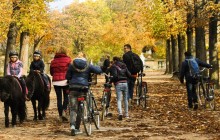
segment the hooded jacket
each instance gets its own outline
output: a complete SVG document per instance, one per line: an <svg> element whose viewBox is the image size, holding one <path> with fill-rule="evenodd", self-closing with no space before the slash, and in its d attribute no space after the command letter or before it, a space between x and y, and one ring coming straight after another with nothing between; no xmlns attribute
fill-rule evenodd
<svg viewBox="0 0 220 140"><path fill-rule="evenodd" d="M111 84L113 82L116 86L118 83L122 83L127 82L127 79L131 77L131 74L128 70L126 66L123 62L118 61L116 62L111 66L110 70L110 74L112 77L110 81Z"/></svg>
<svg viewBox="0 0 220 140"><path fill-rule="evenodd" d="M87 63L86 59L82 58L77 58L75 59L74 59L71 65L69 65L66 76L66 79L69 80L69 84L77 85L88 86L89 84L89 82L88 81L91 73L100 74L102 71L100 67L94 66Z"/></svg>

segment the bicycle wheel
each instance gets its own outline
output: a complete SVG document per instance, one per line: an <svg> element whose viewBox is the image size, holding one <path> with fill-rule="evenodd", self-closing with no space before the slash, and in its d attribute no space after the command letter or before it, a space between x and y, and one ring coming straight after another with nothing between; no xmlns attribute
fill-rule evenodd
<svg viewBox="0 0 220 140"><path fill-rule="evenodd" d="M146 83L143 82L141 95L140 98L140 105L145 109L147 105L146 106L147 102L146 99L147 87Z"/></svg>
<svg viewBox="0 0 220 140"><path fill-rule="evenodd" d="M85 100L84 103L84 105L82 111L83 116L82 114L82 120L86 134L89 136L91 135L92 129L91 120L90 113L89 109L88 104Z"/></svg>
<svg viewBox="0 0 220 140"><path fill-rule="evenodd" d="M99 129L100 125L100 120L99 113L96 102L93 96L92 99L92 118L95 125L96 129Z"/></svg>
<svg viewBox="0 0 220 140"><path fill-rule="evenodd" d="M205 99L206 101L205 96L205 89L204 89L202 84L200 82L197 87L197 94L198 102L200 106L204 106L205 108Z"/></svg>
<svg viewBox="0 0 220 140"><path fill-rule="evenodd" d="M101 119L103 122L106 115L106 105L107 101L106 92L103 93L102 102L102 110Z"/></svg>
<svg viewBox="0 0 220 140"><path fill-rule="evenodd" d="M214 88L214 84L207 84L207 99L204 101L206 101L206 105L210 105L209 106L211 110L215 110L215 99Z"/></svg>

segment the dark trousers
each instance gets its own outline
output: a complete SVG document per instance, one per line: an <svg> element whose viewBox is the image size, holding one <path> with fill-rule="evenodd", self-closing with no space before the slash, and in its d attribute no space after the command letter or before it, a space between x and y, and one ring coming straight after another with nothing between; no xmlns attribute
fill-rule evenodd
<svg viewBox="0 0 220 140"><path fill-rule="evenodd" d="M67 89L68 91L68 86L58 86L54 85L55 93L56 91L57 100L57 104L59 116L63 116L62 115L63 110L67 110L68 100L68 96ZM63 98L63 103L62 101Z"/></svg>
<svg viewBox="0 0 220 140"><path fill-rule="evenodd" d="M198 103L197 99L196 88L196 84L191 84L193 83L186 82L187 95L188 103L188 107L191 108L193 107L193 104Z"/></svg>
<svg viewBox="0 0 220 140"><path fill-rule="evenodd" d="M128 79L128 100L131 99L133 99L133 95L134 89L136 78L132 78L134 77Z"/></svg>
<svg viewBox="0 0 220 140"><path fill-rule="evenodd" d="M43 73L41 74L44 82L48 87L49 84L49 80L46 74Z"/></svg>

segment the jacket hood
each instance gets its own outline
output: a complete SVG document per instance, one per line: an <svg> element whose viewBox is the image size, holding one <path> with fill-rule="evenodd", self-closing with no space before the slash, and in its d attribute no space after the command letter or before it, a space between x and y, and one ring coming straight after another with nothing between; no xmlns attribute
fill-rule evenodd
<svg viewBox="0 0 220 140"><path fill-rule="evenodd" d="M85 58L77 58L73 60L73 66L76 71L81 72L85 71L88 67L88 66L87 62Z"/></svg>
<svg viewBox="0 0 220 140"><path fill-rule="evenodd" d="M185 59L191 59L195 57L192 56L186 56Z"/></svg>

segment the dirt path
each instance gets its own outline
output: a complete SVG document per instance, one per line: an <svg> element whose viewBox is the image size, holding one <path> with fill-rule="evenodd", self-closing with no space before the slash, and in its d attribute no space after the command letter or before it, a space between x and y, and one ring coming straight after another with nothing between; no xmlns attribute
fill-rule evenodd
<svg viewBox="0 0 220 140"><path fill-rule="evenodd" d="M69 140L74 139L80 140L93 139L101 140L106 139L126 139L137 140L141 139L158 140L168 140L172 139L183 140L187 139L192 140L220 139L219 105L216 109L216 111L212 111L201 109L197 111L189 111L187 108L185 86L180 85L178 81L171 79L171 75L163 75L163 72L153 72L147 71L147 76L143 79L148 82L149 92L148 106L147 110L143 110L134 104L130 112L130 118L122 121L117 121L117 109L115 95L114 92L111 104L111 110L114 116L106 119L103 123L102 121L100 130L95 130L92 135L93 136L87 137L84 133L74 137L70 136L69 123L61 123L58 118L58 114L56 104L56 97L54 91L51 92L51 103L48 111L47 112L47 119L43 121L38 121L36 122L32 121L33 117L33 112L31 103L27 101L28 113L27 121L15 128L4 128L4 114L3 103L0 104L0 126L0 140L9 139L26 139L30 140L55 139ZM102 76L98 81L99 83L94 90L95 95L100 107L100 100L102 93L102 84L104 80ZM219 104L219 92L217 92L217 105ZM82 126L82 130L84 130Z"/></svg>

